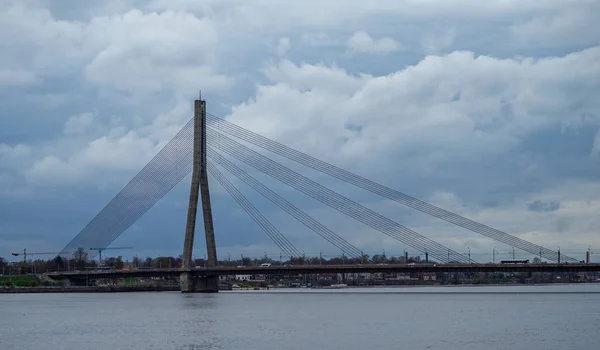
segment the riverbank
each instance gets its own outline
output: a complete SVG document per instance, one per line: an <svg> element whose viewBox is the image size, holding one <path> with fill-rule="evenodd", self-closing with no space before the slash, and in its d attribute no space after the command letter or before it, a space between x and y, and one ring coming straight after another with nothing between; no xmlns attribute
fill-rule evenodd
<svg viewBox="0 0 600 350"><path fill-rule="evenodd" d="M72 286L68 287L24 287L0 288L0 294L38 293L111 293L134 292L148 292L171 291L180 291L179 286L86 286Z"/></svg>

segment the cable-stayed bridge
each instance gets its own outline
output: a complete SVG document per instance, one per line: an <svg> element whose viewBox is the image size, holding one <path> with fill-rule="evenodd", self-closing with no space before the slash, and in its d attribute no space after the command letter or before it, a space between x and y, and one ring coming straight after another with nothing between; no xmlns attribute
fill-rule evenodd
<svg viewBox="0 0 600 350"><path fill-rule="evenodd" d="M201 205L207 251L207 269L217 268L217 254L208 181L209 174L224 188L277 246L289 257L301 257L301 252L236 188L226 173L252 188L350 258L363 259L365 264L369 263L362 251L280 195L237 165L234 160L247 165L385 235L419 251L427 257L443 264L475 264L470 257L455 251L314 181L245 145L250 144L342 181L445 221L552 262L578 264L578 260L478 222L469 219L380 184L267 138L207 112L205 100L195 100L194 116L157 154L60 252L64 256L82 247L87 252L90 248L103 249L109 246L191 172L192 178L183 253L183 267L172 272L181 274L181 285L184 292L217 290L216 274L201 273L191 265L198 201Z"/></svg>

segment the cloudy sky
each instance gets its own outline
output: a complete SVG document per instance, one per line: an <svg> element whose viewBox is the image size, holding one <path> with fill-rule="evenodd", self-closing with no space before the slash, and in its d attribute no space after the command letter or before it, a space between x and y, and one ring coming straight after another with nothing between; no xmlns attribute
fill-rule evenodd
<svg viewBox="0 0 600 350"><path fill-rule="evenodd" d="M0 256L8 258L14 250L58 252L192 116L192 102L201 88L210 113L386 185L523 238L581 259L588 246L599 250L592 258L600 261L600 0L503 0L471 1L423 0L317 1L285 2L266 0L172 0L134 1L0 0ZM425 235L460 252L472 251L474 259L487 260L494 246L507 257L508 248L486 238L303 170L304 174ZM136 249L114 254L133 255L181 254L189 183L188 177L113 244L132 246ZM215 182L211 182L219 256L279 255L279 250ZM401 254L406 247L267 178L257 177L368 254ZM244 186L239 187L296 246L308 254L340 254L337 250ZM204 242L196 244L196 257L204 256Z"/></svg>

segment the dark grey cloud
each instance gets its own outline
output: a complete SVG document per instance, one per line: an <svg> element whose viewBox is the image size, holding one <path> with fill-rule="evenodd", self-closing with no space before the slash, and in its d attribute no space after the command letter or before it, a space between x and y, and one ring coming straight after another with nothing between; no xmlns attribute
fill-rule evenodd
<svg viewBox="0 0 600 350"><path fill-rule="evenodd" d="M545 202L538 200L528 204L528 208L530 211L539 212L552 212L558 210L560 207L560 203L554 202Z"/></svg>
<svg viewBox="0 0 600 350"><path fill-rule="evenodd" d="M249 121L245 126L409 194L426 199L489 224L512 227L524 234L546 230L545 240L555 241L591 230L575 225L590 219L598 198L592 195L600 165L590 154L600 126L599 86L591 71L594 51L580 52L600 45L599 23L589 15L597 12L599 4L587 1L540 5L538 1L525 1L517 5L495 0L484 6L450 6L445 3L407 4L377 0L364 9L364 1L349 1L335 7L312 0L288 7L232 0L199 3L187 0L65 2L58 0L44 0L11 3L17 10L8 18L0 17L0 48L9 53L0 59L0 110L0 257L23 247L58 249L80 230L142 165L190 114L191 101L201 88L213 115L226 116L236 109L235 122ZM187 179L118 240L138 248L140 254L160 252L175 254L180 251L188 184ZM231 199L212 183L218 246L231 252L260 252L273 245ZM459 232L323 176L309 175L426 233L452 232L443 238L451 245L485 245L467 233ZM362 248L382 247L383 237L343 217L329 214L321 205L263 176L262 180L305 209L314 212ZM240 188L308 252L324 245L250 190ZM389 36L403 48L383 55L354 54L347 49L348 38L362 30L375 40ZM95 117L83 134L64 135L66 121L85 112ZM347 149L335 143L336 135L347 132L334 121L341 116L347 125L360 126L360 133L345 136ZM532 211L545 216L552 227L527 220ZM562 210L568 205L580 209L582 217L577 221ZM277 53L276 45L282 37L290 39L289 51ZM461 54L447 55L457 51L469 51L474 55ZM546 57L557 58L535 65Z"/></svg>

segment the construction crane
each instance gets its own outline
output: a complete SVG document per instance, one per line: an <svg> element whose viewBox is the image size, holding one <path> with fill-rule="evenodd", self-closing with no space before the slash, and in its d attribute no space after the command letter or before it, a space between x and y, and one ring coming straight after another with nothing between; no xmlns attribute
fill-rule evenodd
<svg viewBox="0 0 600 350"><path fill-rule="evenodd" d="M133 249L133 247L113 247L111 248L89 248L89 250L94 250L98 251L99 255L99 263L101 266L102 262L102 251L109 250L120 250L129 249Z"/></svg>
<svg viewBox="0 0 600 350"><path fill-rule="evenodd" d="M21 252L16 253L12 253L13 256L23 256L23 260L26 264L27 258L27 256L36 255L58 255L62 253L60 252L44 252L28 253L26 249L22 249L24 250ZM61 252L64 253L69 253L67 252Z"/></svg>

